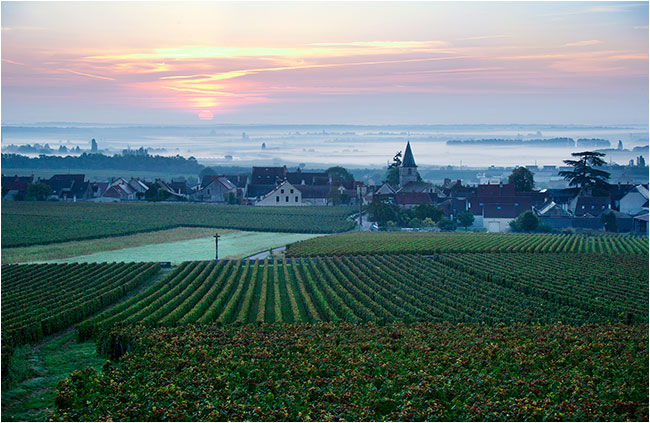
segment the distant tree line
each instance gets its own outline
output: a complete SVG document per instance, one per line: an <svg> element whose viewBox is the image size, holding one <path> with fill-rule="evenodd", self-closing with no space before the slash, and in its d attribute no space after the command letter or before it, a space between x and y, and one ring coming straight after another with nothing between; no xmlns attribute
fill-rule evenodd
<svg viewBox="0 0 650 423"><path fill-rule="evenodd" d="M515 145L519 146L523 145L530 146L574 147L589 147L606 148L611 146L610 141L603 139L582 139L575 140L571 138L563 137L557 137L559 138L541 139L532 139L528 140L522 139L489 139L467 140L451 140L447 141L446 145Z"/></svg>
<svg viewBox="0 0 650 423"><path fill-rule="evenodd" d="M185 158L179 155L170 157L145 155L116 155L110 156L102 154L82 154L78 156L60 156L40 155L37 159L17 154L3 154L1 158L1 164L3 168L52 169L106 169L148 171L172 173L198 174L205 166L199 164L194 157Z"/></svg>

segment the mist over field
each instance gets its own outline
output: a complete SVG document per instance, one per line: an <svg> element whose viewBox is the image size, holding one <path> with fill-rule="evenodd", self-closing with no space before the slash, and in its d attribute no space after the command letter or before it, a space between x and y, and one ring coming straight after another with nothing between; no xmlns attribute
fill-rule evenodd
<svg viewBox="0 0 650 423"><path fill-rule="evenodd" d="M56 150L62 145L69 150L78 146L83 150L89 150L91 138L96 139L100 150L108 154L120 153L123 149L144 147L150 154L192 156L205 165L249 166L254 165L296 165L303 163L308 167L339 165L354 167L384 167L397 151L403 151L406 141L410 139L418 166L461 166L476 167L528 165L558 165L579 147L526 145L527 141L554 138L597 138L609 141L611 149L616 149L621 139L625 151L616 151L606 159L623 165L640 154L647 156L647 149L632 152L633 147L648 146L648 127L644 125L596 126L572 125L397 125L375 126L352 125L208 125L164 126L111 125L59 123L18 126L3 126L2 131L2 144L4 153L9 145L41 144ZM447 145L450 140L496 139L522 140L522 145Z"/></svg>

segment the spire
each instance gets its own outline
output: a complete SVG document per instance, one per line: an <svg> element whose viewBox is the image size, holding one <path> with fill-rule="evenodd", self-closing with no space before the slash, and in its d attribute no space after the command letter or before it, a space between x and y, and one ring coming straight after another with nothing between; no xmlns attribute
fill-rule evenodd
<svg viewBox="0 0 650 423"><path fill-rule="evenodd" d="M405 152L402 163L402 167L417 167L414 160L409 141L407 141L407 144Z"/></svg>

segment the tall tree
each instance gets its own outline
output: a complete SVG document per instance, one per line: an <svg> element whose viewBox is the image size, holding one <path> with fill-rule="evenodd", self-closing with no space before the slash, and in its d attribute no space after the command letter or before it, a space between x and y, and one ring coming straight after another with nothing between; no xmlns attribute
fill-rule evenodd
<svg viewBox="0 0 650 423"><path fill-rule="evenodd" d="M610 178L610 173L596 168L607 164L602 158L605 154L597 152L586 151L584 152L572 153L572 156L578 158L577 160L564 160L564 163L573 167L573 170L560 171L559 175L569 182L570 187L574 187L574 191L584 195L587 194L597 196L606 196L609 192L609 185L606 181Z"/></svg>
<svg viewBox="0 0 650 423"><path fill-rule="evenodd" d="M346 169L340 166L334 166L336 167L331 167L326 170L326 172L331 179L333 184L338 185L342 184L347 185L354 183L354 176Z"/></svg>
<svg viewBox="0 0 650 423"><path fill-rule="evenodd" d="M533 190L535 184L533 174L530 170L524 167L516 167L512 172L508 179L508 183L515 185L515 190L519 192L528 192Z"/></svg>
<svg viewBox="0 0 650 423"><path fill-rule="evenodd" d="M393 162L388 166L386 174L386 182L392 185L399 185L399 169L402 164L401 158L403 153L400 151L395 154L393 158Z"/></svg>

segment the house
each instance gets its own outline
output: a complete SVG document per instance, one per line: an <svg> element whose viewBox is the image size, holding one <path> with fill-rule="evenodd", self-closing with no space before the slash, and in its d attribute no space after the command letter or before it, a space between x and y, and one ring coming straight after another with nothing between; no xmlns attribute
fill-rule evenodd
<svg viewBox="0 0 650 423"><path fill-rule="evenodd" d="M2 175L1 183L2 195L2 200L13 200L16 195L25 195L26 193L27 186L33 182L34 176L20 177L16 175L12 176L6 176Z"/></svg>
<svg viewBox="0 0 650 423"><path fill-rule="evenodd" d="M73 200L89 198L92 194L89 181L85 181L85 174L58 174L53 176L49 179L39 181L51 187L52 192L50 198L55 198L61 200Z"/></svg>
<svg viewBox="0 0 650 423"><path fill-rule="evenodd" d="M237 187L228 179L224 176L205 175L201 182L201 188L196 192L191 194L192 199L199 201L225 203L229 202L230 203L235 202L237 198Z"/></svg>
<svg viewBox="0 0 650 423"><path fill-rule="evenodd" d="M532 210L532 199L530 196L518 195L515 190L514 184L487 184L478 186L476 196L467 199L468 210L474 215L475 219L474 226L486 228L490 232L505 232L510 230L509 223L527 210Z"/></svg>
<svg viewBox="0 0 650 423"><path fill-rule="evenodd" d="M433 205L433 201L431 197L428 193L418 192L398 192L392 195L393 202L403 209L409 209L421 204Z"/></svg>
<svg viewBox="0 0 650 423"><path fill-rule="evenodd" d="M298 185L294 186L301 192L301 198L302 202L306 205L315 206L328 206L328 201L327 197L331 187L330 185Z"/></svg>
<svg viewBox="0 0 650 423"><path fill-rule="evenodd" d="M286 166L281 167L253 167L251 181L246 190L245 197L246 198L253 202L261 199L275 189L281 183L286 180L287 171Z"/></svg>
<svg viewBox="0 0 650 423"><path fill-rule="evenodd" d="M592 196L578 195L569 202L568 209L575 217L597 217L604 212L610 209L611 200L609 196L596 197Z"/></svg>
<svg viewBox="0 0 650 423"><path fill-rule="evenodd" d="M635 216L633 219L634 231L640 234L647 235L648 235L648 224L649 216L647 212L646 213L639 215Z"/></svg>
<svg viewBox="0 0 650 423"><path fill-rule="evenodd" d="M297 189L294 185L287 181L284 181L254 204L257 206L301 206L308 205L303 203L301 191Z"/></svg>
<svg viewBox="0 0 650 423"><path fill-rule="evenodd" d="M106 188L101 197L105 199L110 199L114 201L131 201L143 199L145 193L150 187L137 178L133 178L128 182L123 178L120 177L115 180Z"/></svg>
<svg viewBox="0 0 650 423"><path fill-rule="evenodd" d="M648 188L643 185L636 185L627 192L619 201L619 210L624 213L631 215L636 215L644 211L648 212Z"/></svg>
<svg viewBox="0 0 650 423"><path fill-rule="evenodd" d="M399 188L398 192L405 193L434 193L435 189L434 185L430 183L421 181L411 181L402 186Z"/></svg>

